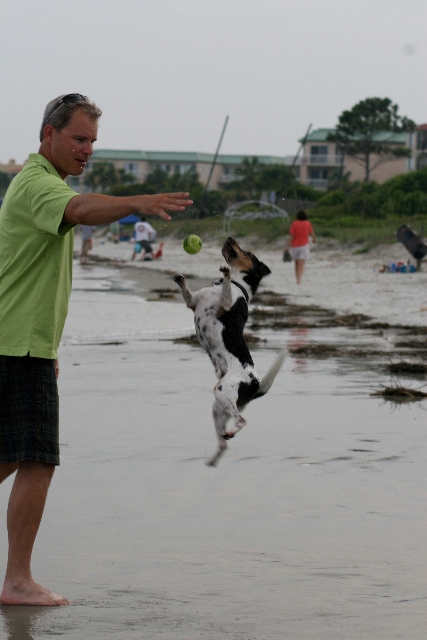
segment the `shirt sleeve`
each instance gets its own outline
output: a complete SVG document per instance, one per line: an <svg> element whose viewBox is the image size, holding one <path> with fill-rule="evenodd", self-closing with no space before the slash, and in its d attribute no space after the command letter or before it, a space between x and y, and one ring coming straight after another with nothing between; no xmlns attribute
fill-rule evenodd
<svg viewBox="0 0 427 640"><path fill-rule="evenodd" d="M33 185L31 191L31 212L35 226L42 232L51 234L57 236L63 236L75 225L63 221L64 212L67 205L71 199L79 194L71 189L62 179L47 172L41 176Z"/></svg>

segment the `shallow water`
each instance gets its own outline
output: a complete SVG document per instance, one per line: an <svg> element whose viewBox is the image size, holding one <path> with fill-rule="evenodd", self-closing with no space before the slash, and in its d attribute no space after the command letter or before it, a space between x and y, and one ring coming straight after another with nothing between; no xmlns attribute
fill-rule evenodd
<svg viewBox="0 0 427 640"><path fill-rule="evenodd" d="M359 360L317 360L288 357L269 394L246 408L247 426L230 443L230 448L216 470L203 465L216 448L211 409L215 379L211 364L201 349L164 340L164 322L188 322L177 303L149 303L159 310L157 328L135 340L133 327L122 326L120 344L85 344L97 335L95 321L89 332L89 301L105 310L103 340L117 334L116 315L120 293L79 293L74 295L68 341L61 347L61 465L55 474L34 555L34 575L42 584L73 600L72 606L52 609L0 607L0 636L8 640L45 640L59 635L66 640L106 639L239 640L421 639L425 637L426 611L425 520L425 402L398 405L368 396L372 390L390 379ZM314 333L286 331L269 335L269 347L313 338ZM275 354L270 347L252 352L260 375L266 371ZM0 493L1 513L5 513L10 480ZM0 540L2 570L5 564L6 540L4 524ZM134 316L129 301L125 303L130 321Z"/></svg>

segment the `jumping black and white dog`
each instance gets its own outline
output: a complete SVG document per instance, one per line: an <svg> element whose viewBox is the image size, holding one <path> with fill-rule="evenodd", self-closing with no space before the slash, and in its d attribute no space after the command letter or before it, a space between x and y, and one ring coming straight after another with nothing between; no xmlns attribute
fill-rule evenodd
<svg viewBox="0 0 427 640"><path fill-rule="evenodd" d="M213 363L218 381L214 389L215 401L213 407L213 417L219 444L217 452L206 464L214 467L227 448L227 440L233 437L246 423L240 412L250 401L267 393L273 383L285 357L285 351L281 351L267 374L260 380L255 370L252 358L243 336L243 332L248 316L248 304L256 291L263 277L271 273L270 269L253 254L242 250L234 239L229 236L222 248L222 254L228 264L220 268L224 278L195 292L190 291L184 276L179 274L174 276L174 280L179 286L188 308L194 311L196 332L199 340ZM230 418L234 421L234 426L227 428L227 423Z"/></svg>

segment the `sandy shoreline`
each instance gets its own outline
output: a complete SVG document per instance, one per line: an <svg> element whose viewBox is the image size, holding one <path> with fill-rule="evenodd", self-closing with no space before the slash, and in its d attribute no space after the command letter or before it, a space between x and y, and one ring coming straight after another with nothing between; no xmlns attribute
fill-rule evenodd
<svg viewBox="0 0 427 640"><path fill-rule="evenodd" d="M282 263L282 246L276 249L248 246L272 269L272 274L262 282L262 287L288 296L300 304L315 304L344 313L362 313L383 322L394 324L425 325L427 320L427 267L420 273L406 274L378 273L380 265L400 261L407 261L410 256L401 244L396 244L389 246L381 246L364 255L353 255L349 252L314 248L307 263L303 282L299 287L295 284L292 264ZM223 263L219 245L205 240L202 252L192 257L184 252L180 241L166 239L163 259L153 262L133 263L132 267L148 270L159 270L169 274L180 272L211 280L216 278L219 266ZM128 243L113 244L98 238L95 242L93 253L105 259L124 261L128 266L132 248ZM76 249L80 245L76 240Z"/></svg>

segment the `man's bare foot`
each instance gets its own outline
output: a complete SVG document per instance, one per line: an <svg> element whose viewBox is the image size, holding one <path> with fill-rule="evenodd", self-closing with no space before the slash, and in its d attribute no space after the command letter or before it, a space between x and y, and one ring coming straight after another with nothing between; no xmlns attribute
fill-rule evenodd
<svg viewBox="0 0 427 640"><path fill-rule="evenodd" d="M59 595L47 590L40 585L31 580L19 584L15 584L11 581L5 581L2 592L0 595L0 604L7 605L23 605L46 606L57 606L71 604L68 600Z"/></svg>

